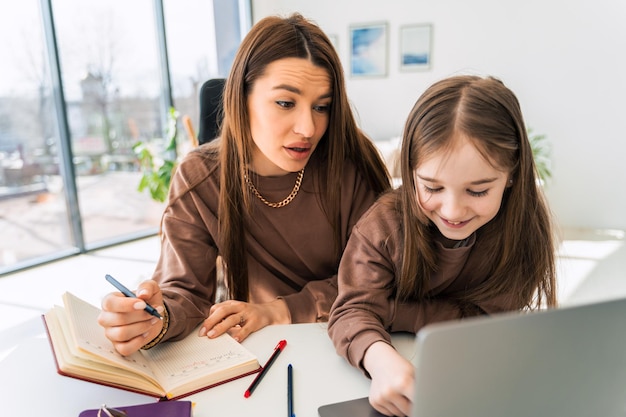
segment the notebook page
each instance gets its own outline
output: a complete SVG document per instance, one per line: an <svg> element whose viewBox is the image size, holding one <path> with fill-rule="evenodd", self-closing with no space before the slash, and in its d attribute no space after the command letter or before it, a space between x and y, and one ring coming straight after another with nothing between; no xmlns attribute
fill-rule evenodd
<svg viewBox="0 0 626 417"><path fill-rule="evenodd" d="M94 355L79 349L73 342L71 335L70 323L67 319L67 315L63 307L56 306L45 314L45 319L51 341L53 345L59 369L71 375L84 377L90 380L108 383L117 383L131 388L140 389L164 395L162 387L153 377L149 378L134 371L121 368L113 364L101 361ZM69 341L65 335L70 335Z"/></svg>
<svg viewBox="0 0 626 417"><path fill-rule="evenodd" d="M206 337L198 337L196 330L183 340L173 343L165 343L143 353L153 364L154 372L167 391L171 391L173 387L180 387L198 380L197 388L206 386L245 372L257 369L259 365L256 357L242 345L226 333L212 340Z"/></svg>
<svg viewBox="0 0 626 417"><path fill-rule="evenodd" d="M99 358L101 361L116 365L120 367L128 369L145 376L150 379L154 380L155 378L146 359L138 352L128 356L123 356L116 351L111 343L106 337L103 329L97 322L97 318L101 310L68 292L63 295L66 314L70 322L70 329L76 346L81 350Z"/></svg>

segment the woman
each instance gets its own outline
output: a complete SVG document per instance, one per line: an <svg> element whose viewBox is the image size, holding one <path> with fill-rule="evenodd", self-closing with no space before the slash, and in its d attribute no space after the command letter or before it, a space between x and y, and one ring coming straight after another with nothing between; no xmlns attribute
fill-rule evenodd
<svg viewBox="0 0 626 417"><path fill-rule="evenodd" d="M369 399L374 408L386 415L408 415L411 408L414 369L411 363L397 353L390 343L389 332L402 331L415 333L428 323L507 311L556 305L555 278L555 255L550 213L542 194L519 104L514 94L500 81L491 77L457 76L435 83L417 101L406 123L401 151L402 186L380 198L355 226L341 262L338 279L339 292L331 311L328 332L338 352L372 379Z"/></svg>
<svg viewBox="0 0 626 417"><path fill-rule="evenodd" d="M201 323L199 336L215 337L227 331L240 341L256 330L271 324L326 321L336 294L336 275L340 258L352 227L361 215L390 184L386 167L370 140L358 129L347 98L340 61L328 38L319 28L297 13L287 18L269 17L257 23L244 39L237 53L224 90L224 116L220 138L189 153L178 167L172 181L168 204L163 216L161 256L152 279L141 284L137 292L140 301L125 298L118 293L110 294L103 299L99 322L119 353L125 355L167 340L176 340L190 333ZM229 301L217 302L219 259L223 260ZM147 301L165 315L162 321L150 316L142 310Z"/></svg>

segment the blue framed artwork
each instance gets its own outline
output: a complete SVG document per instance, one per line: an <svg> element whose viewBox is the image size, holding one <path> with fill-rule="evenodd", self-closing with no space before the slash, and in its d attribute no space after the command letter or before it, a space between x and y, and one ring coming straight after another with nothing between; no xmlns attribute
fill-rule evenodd
<svg viewBox="0 0 626 417"><path fill-rule="evenodd" d="M374 24L350 25L350 74L354 77L379 77L386 76L387 72L387 23L377 23Z"/></svg>
<svg viewBox="0 0 626 417"><path fill-rule="evenodd" d="M400 65L400 70L422 70L429 69L431 65L431 43L432 25L428 24L421 24L419 25L408 25L400 27L400 56L401 60Z"/></svg>

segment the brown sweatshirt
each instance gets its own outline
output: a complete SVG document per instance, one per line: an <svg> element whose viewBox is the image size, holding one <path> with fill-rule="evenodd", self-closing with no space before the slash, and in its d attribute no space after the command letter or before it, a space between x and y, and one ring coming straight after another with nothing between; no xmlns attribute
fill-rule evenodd
<svg viewBox="0 0 626 417"><path fill-rule="evenodd" d="M363 370L362 361L366 351L375 341L390 343L389 333L401 331L415 333L426 324L478 314L488 314L515 309L506 293L478 306L468 306L459 302L459 296L463 291L478 285L488 279L484 264L485 253L491 249L480 244L480 231L472 235L463 247L455 248L444 247L445 238L438 233L435 239L438 269L427 281L427 299L399 302L395 295L395 277L401 271L403 244L402 216L397 208L398 190L382 196L363 216L355 227L343 255L338 274L338 296L331 309L328 331L338 353L353 365Z"/></svg>
<svg viewBox="0 0 626 417"><path fill-rule="evenodd" d="M335 252L333 231L319 203L313 184L313 175L322 162L316 159L314 154L306 167L300 190L292 202L282 208L271 208L252 195L253 215L247 219L246 247L248 256L240 261L248 263L249 277L249 301L255 303L268 302L282 296L288 305L292 323L327 321L330 308L337 294L336 277L339 262ZM207 317L216 297L216 259L220 252L218 232L219 161L202 147L188 154L178 167L172 179L169 198L172 204L166 208L163 219L161 254L153 278L160 284L170 316L170 324L164 340L179 339L188 334ZM346 162L342 178L336 180L341 187L340 222L343 248L356 221L375 200L376 196L351 164ZM253 175L251 179L259 192L269 201L281 201L292 191L298 173L292 173L281 177L264 177Z"/></svg>

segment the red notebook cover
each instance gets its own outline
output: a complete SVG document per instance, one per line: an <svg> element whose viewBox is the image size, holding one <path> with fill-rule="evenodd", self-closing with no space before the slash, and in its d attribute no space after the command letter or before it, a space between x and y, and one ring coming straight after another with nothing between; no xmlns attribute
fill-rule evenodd
<svg viewBox="0 0 626 417"><path fill-rule="evenodd" d="M111 408L127 413L127 417L191 417L192 413L193 403L190 401L163 401L159 402L128 406L117 406ZM98 417L98 413L99 409L91 409L82 411L79 415L79 417ZM99 416L101 417L107 416L103 411Z"/></svg>

